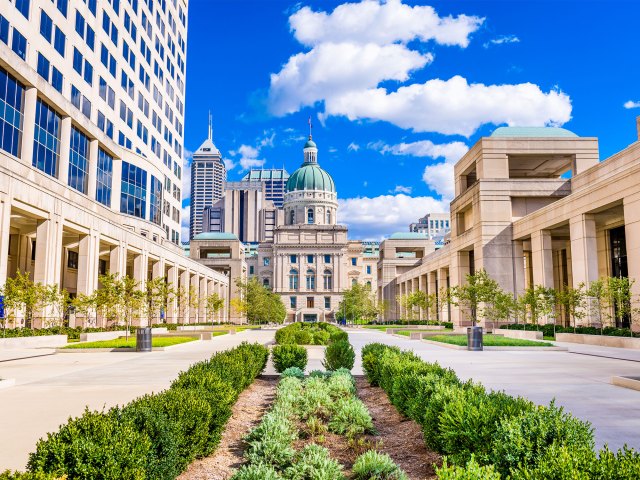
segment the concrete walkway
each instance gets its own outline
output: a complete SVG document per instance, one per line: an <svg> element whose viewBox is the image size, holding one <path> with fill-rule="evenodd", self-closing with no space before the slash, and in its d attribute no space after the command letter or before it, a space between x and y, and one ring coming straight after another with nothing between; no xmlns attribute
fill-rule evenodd
<svg viewBox="0 0 640 480"><path fill-rule="evenodd" d="M404 349L410 349L426 361L439 362L442 366L453 368L461 379L474 379L490 389L503 390L510 394L523 396L539 404L548 404L554 397L557 403L579 418L591 422L595 429L596 444L600 447L607 443L611 449L617 449L626 444L640 450L640 392L612 385L611 377L615 375L640 375L640 366L637 362L587 355L591 349L598 354L615 355L621 352L607 352L606 347L579 346L580 355L567 352L528 352L521 351L499 352L495 351L475 352L453 350L414 340L400 338L373 330L349 329L350 340L357 352L357 358L354 373L362 372L360 354L361 348L368 343L377 342L398 346ZM637 357L636 352L627 352L628 357Z"/></svg>
<svg viewBox="0 0 640 480"><path fill-rule="evenodd" d="M237 334L215 337L211 340L184 344L162 352L140 353L119 353L59 354L0 363L0 378L16 378L16 386L0 390L0 471L7 469L24 469L30 452L34 450L37 440L49 432L54 431L71 416L79 416L87 406L91 409L100 409L126 403L143 394L160 391L168 387L178 374L194 363L208 358L215 352L231 348L244 341L265 343L273 339L274 331L247 330Z"/></svg>

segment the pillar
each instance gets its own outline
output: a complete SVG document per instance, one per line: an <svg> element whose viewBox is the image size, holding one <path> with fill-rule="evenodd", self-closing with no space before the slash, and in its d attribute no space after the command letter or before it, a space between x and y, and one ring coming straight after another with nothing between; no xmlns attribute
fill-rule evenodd
<svg viewBox="0 0 640 480"><path fill-rule="evenodd" d="M199 275L195 274L190 277L190 284L193 290L195 290L196 297L198 301L200 300L199 287L199 281L198 276ZM197 306L193 309L190 305L189 310L189 319L190 323L199 323L199 309Z"/></svg>
<svg viewBox="0 0 640 480"><path fill-rule="evenodd" d="M99 253L100 240L98 230L91 229L87 235L81 235L79 243L77 290L77 294L91 295L98 288L98 274ZM69 327L76 326L72 324L71 319ZM88 321L89 317L84 320Z"/></svg>
<svg viewBox="0 0 640 480"><path fill-rule="evenodd" d="M179 282L178 268L175 264L169 267L168 274L168 282L169 286L174 293L175 294L171 295L168 303L166 315L166 319L167 323L178 323L178 305L176 296L178 292Z"/></svg>
<svg viewBox="0 0 640 480"><path fill-rule="evenodd" d="M632 308L636 309L640 308L640 194L637 194L623 199L626 247L628 271L628 275L630 279L635 281L632 287Z"/></svg>
<svg viewBox="0 0 640 480"><path fill-rule="evenodd" d="M127 252L127 248L126 244L121 244L113 246L110 251L109 268L109 273L116 275L116 277L120 278L126 276Z"/></svg>
<svg viewBox="0 0 640 480"><path fill-rule="evenodd" d="M572 279L573 287L577 288L581 283L588 287L591 282L598 279L598 267L597 248L595 219L593 215L589 214L583 214L570 218L570 224L571 261L572 267Z"/></svg>
<svg viewBox="0 0 640 480"><path fill-rule="evenodd" d="M439 291L438 293L440 313L440 322L452 322L456 323L456 326L459 326L459 317L453 318L455 315L449 315L449 304ZM447 269L443 268L439 268L437 272L438 284L438 288L442 291L447 288L447 278L448 274ZM456 311L452 311L452 314L456 314Z"/></svg>
<svg viewBox="0 0 640 480"><path fill-rule="evenodd" d="M541 230L532 233L531 238L532 272L534 286L539 285L548 288L554 288L553 273L553 267L552 244L551 232L547 230Z"/></svg>
<svg viewBox="0 0 640 480"><path fill-rule="evenodd" d="M6 281L8 269L10 234L11 214L11 201L9 196L5 194L0 194L0 287L4 286Z"/></svg>
<svg viewBox="0 0 640 480"><path fill-rule="evenodd" d="M99 143L97 139L92 139L94 140L90 140L89 147L88 177L88 181L87 194L90 199L96 199L97 177L97 167L98 161Z"/></svg>
<svg viewBox="0 0 640 480"><path fill-rule="evenodd" d="M122 168L122 161L118 159L114 159L112 166L112 174L111 197L111 209L120 212L121 192Z"/></svg>
<svg viewBox="0 0 640 480"><path fill-rule="evenodd" d="M179 319L179 323L188 323L189 317L189 308L188 304L189 298L189 284L190 274L188 269L187 269L180 273L179 286L180 290L182 294L181 302L183 303L180 307L178 314Z"/></svg>
<svg viewBox="0 0 640 480"><path fill-rule="evenodd" d="M208 283L206 277L200 277L199 294L199 318L201 318L201 321L206 322L210 321L211 319L207 317L206 305L207 297L209 293L208 288Z"/></svg>
<svg viewBox="0 0 640 480"><path fill-rule="evenodd" d="M138 283L138 288L143 289L148 278L148 253L144 250L137 254L134 258L133 272L133 276L134 280Z"/></svg>
<svg viewBox="0 0 640 480"><path fill-rule="evenodd" d="M34 87L29 87L25 89L24 97L23 120L23 127L20 154L23 163L31 165L33 160L33 151L35 130L37 95L37 89Z"/></svg>
<svg viewBox="0 0 640 480"><path fill-rule="evenodd" d="M512 245L513 251L513 273L514 277L513 282L513 293L516 295L521 295L524 291L526 286L526 282L524 262L524 242L521 240L515 240Z"/></svg>
<svg viewBox="0 0 640 480"><path fill-rule="evenodd" d="M58 175L58 179L66 185L68 185L69 158L70 154L71 134L72 122L71 117L63 117L61 121L60 130L60 143L59 156Z"/></svg>
<svg viewBox="0 0 640 480"><path fill-rule="evenodd" d="M46 220L39 220L37 225L36 234L36 239L35 266L33 279L35 283L39 283L46 285L60 284L62 261L62 243L63 225L62 218L58 215L52 214L50 218ZM34 318L33 327L40 328L48 317L54 316L52 311L43 311L36 314L38 318Z"/></svg>

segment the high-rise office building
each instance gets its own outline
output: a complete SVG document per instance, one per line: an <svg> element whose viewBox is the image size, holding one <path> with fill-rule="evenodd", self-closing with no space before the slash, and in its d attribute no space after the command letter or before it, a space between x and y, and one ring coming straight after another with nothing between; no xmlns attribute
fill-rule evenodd
<svg viewBox="0 0 640 480"><path fill-rule="evenodd" d="M172 285L195 285L204 290L229 281L185 257L179 245L181 203L187 16L187 0L83 0L3 0L0 12L0 286L18 271L29 272L36 282L59 285L72 295L92 292L98 286L98 274L108 272L131 276L141 283L150 278L166 277ZM172 305L166 319L176 312Z"/></svg>
<svg viewBox="0 0 640 480"><path fill-rule="evenodd" d="M284 201L284 195L286 191L286 186L289 175L285 169L251 169L242 179L243 182L260 182L264 184L265 188L265 195L264 200L272 200L277 208L282 208Z"/></svg>
<svg viewBox="0 0 640 480"><path fill-rule="evenodd" d="M203 231L202 224L202 216L204 209L213 205L217 200L221 199L224 193L224 185L226 181L226 169L220 152L213 142L211 120L209 120L209 130L208 137L193 155L191 169L191 200L190 223L190 239Z"/></svg>

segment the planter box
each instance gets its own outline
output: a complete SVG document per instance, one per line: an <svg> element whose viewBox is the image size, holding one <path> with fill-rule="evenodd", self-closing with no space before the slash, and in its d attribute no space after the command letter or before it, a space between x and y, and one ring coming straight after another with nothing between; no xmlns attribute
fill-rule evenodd
<svg viewBox="0 0 640 480"><path fill-rule="evenodd" d="M564 347L559 347L555 346L549 347L540 346L542 347L516 346L483 346L483 351L518 351L541 352L565 352L569 350ZM468 351L467 346L462 346L427 340L422 340L426 343L450 349ZM472 353L479 353L477 352L469 352Z"/></svg>
<svg viewBox="0 0 640 480"><path fill-rule="evenodd" d="M83 342L94 341L111 340L116 339L120 337L124 337L127 331L123 330L121 331L93 332L80 334L80 341Z"/></svg>
<svg viewBox="0 0 640 480"><path fill-rule="evenodd" d="M68 340L67 335L48 335L44 336L19 337L11 338L0 338L0 348L5 348L9 349L14 348L53 348L66 345Z"/></svg>
<svg viewBox="0 0 640 480"><path fill-rule="evenodd" d="M640 377L624 376L613 376L610 382L614 385L635 390L640 392Z"/></svg>
<svg viewBox="0 0 640 480"><path fill-rule="evenodd" d="M155 327L153 328L152 329L152 334L164 334L168 333L168 331L167 327Z"/></svg>
<svg viewBox="0 0 640 480"><path fill-rule="evenodd" d="M531 331L518 330L502 329L495 329L493 332L494 334L501 335L507 338L521 339L534 340L543 340L543 332L531 330Z"/></svg>
<svg viewBox="0 0 640 480"><path fill-rule="evenodd" d="M189 326L191 325L187 325L185 326L179 326L177 327L177 331L196 331L209 329L212 327L208 326L198 325Z"/></svg>
<svg viewBox="0 0 640 480"><path fill-rule="evenodd" d="M591 345L620 348L636 349L640 349L640 338L624 337L614 336L596 335L561 333L556 333L556 342L565 342L589 345Z"/></svg>

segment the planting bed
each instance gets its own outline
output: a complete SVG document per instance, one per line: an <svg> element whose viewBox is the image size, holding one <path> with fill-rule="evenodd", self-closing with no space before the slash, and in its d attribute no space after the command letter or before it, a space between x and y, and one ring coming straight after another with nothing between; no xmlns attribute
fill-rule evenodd
<svg viewBox="0 0 640 480"><path fill-rule="evenodd" d="M508 338L496 335L485 334L483 337L483 345L489 347L493 346L500 347L502 346L507 347L553 347L551 343L529 340ZM437 335L429 337L430 342L431 341L466 347L467 345L467 335L461 334L455 334L453 335Z"/></svg>
<svg viewBox="0 0 640 480"><path fill-rule="evenodd" d="M122 337L117 339L91 342L83 342L71 344L63 348L68 349L95 349L97 348L116 349L126 348L135 349L136 345L136 337L130 337L127 339ZM190 336L183 337L179 336L174 336L172 337L152 337L152 347L166 347L194 341L197 338Z"/></svg>

